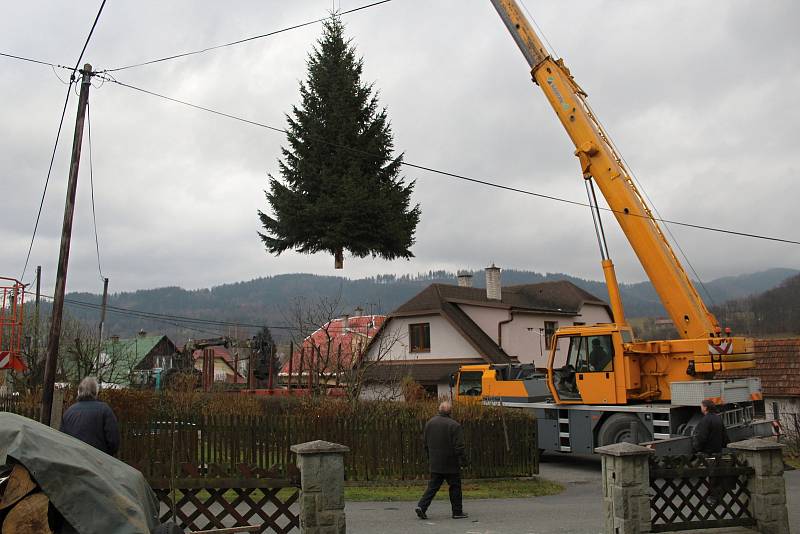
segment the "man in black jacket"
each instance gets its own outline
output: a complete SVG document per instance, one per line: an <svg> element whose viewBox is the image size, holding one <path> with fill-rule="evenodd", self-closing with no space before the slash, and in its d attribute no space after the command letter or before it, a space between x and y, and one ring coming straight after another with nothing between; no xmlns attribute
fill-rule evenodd
<svg viewBox="0 0 800 534"><path fill-rule="evenodd" d="M424 429L425 450L428 456L431 476L427 489L420 500L415 510L417 515L420 519L427 519L426 511L445 479L448 484L453 519L461 519L469 516L463 512L462 501L462 493L460 469L466 462L463 432L460 424L451 418L452 404L448 401L443 401L439 407L439 413L427 422Z"/></svg>
<svg viewBox="0 0 800 534"><path fill-rule="evenodd" d="M112 456L117 453L120 443L120 435L117 420L111 408L104 402L97 400L98 390L97 380L93 377L85 377L78 386L77 401L63 414L60 430L65 433L82 441Z"/></svg>
<svg viewBox="0 0 800 534"><path fill-rule="evenodd" d="M692 444L695 452L700 452L710 455L720 453L727 444L727 437L723 421L717 412L717 408L713 401L706 399L701 402L701 410L703 417L697 425L692 438Z"/></svg>
<svg viewBox="0 0 800 534"><path fill-rule="evenodd" d="M693 451L711 455L719 454L728 443L727 435L722 418L718 415L716 406L713 401L706 399L701 402L701 410L703 417L697 425L692 438ZM710 476L708 480L709 491L705 499L710 506L715 507L721 501L723 492L729 486L731 481L726 477Z"/></svg>

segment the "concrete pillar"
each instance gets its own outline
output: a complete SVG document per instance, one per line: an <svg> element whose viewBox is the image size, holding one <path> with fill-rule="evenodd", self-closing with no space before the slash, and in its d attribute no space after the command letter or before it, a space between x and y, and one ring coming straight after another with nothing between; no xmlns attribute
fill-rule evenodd
<svg viewBox="0 0 800 534"><path fill-rule="evenodd" d="M52 405L50 426L55 429L59 430L60 428L63 414L64 396L64 389L56 388L53 392L53 401Z"/></svg>
<svg viewBox="0 0 800 534"><path fill-rule="evenodd" d="M344 491L344 466L343 455L350 450L346 446L325 441L318 440L290 446L290 450L298 455L298 467L301 474L300 514L300 534L344 534L346 531Z"/></svg>
<svg viewBox="0 0 800 534"><path fill-rule="evenodd" d="M605 534L635 534L651 532L651 519L649 489L650 482L648 458L654 451L648 448L628 443L621 443L595 448L596 453L601 453L603 478L604 528Z"/></svg>
<svg viewBox="0 0 800 534"><path fill-rule="evenodd" d="M756 530L762 534L789 534L789 526L785 483L783 475L784 467L782 449L786 446L770 440L755 438L729 444L728 447L743 456L749 465L754 469L755 473L748 481L748 489L750 493L749 507L752 516L757 522Z"/></svg>

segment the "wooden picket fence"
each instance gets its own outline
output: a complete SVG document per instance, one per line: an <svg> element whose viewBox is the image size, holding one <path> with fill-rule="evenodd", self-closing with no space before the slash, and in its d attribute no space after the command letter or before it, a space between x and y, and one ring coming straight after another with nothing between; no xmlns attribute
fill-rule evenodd
<svg viewBox="0 0 800 534"><path fill-rule="evenodd" d="M348 480L360 481L421 479L428 476L428 467L422 441L422 430L431 410L421 410L398 403L379 405L364 403L352 409L340 404L316 411L290 405L279 408L265 405L264 412L257 415L234 415L170 414L171 410L158 405L152 410L130 410L140 403L124 396L111 403L118 417L122 440L118 457L141 470L150 479L169 477L183 464L194 465L203 477L211 464L233 476L238 476L238 465L245 464L268 471L275 477L287 476L295 461L290 449L291 445L319 439L346 445L351 449L345 456L345 475ZM464 472L466 478L487 478L529 476L538 473L536 422L527 412L509 409L473 407L455 416L462 422L470 465ZM38 418L38 404L18 398L0 398L0 410L14 412L34 419ZM227 476L225 472L212 476Z"/></svg>
<svg viewBox="0 0 800 534"><path fill-rule="evenodd" d="M396 420L374 418L356 413L312 420L289 414L249 416L202 416L180 421L121 421L122 442L119 457L140 469L149 478L169 477L172 467L187 464L196 465L202 475L207 466L214 465L225 471L214 476L236 475L239 464L246 464L270 471L276 476L286 476L294 464L293 454L289 451L290 445L318 439L347 445L351 450L345 457L345 475L348 480L401 480L425 478L429 472L421 438L425 420L416 418ZM537 471L535 420L530 418L513 417L511 422L494 419L468 421L463 424L470 465L463 475L468 478L486 478L534 475Z"/></svg>

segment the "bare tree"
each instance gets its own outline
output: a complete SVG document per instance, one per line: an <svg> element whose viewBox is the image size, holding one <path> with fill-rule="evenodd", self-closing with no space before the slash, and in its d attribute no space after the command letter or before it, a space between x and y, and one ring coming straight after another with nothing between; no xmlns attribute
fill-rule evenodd
<svg viewBox="0 0 800 534"><path fill-rule="evenodd" d="M309 384L314 394L320 394L330 387L342 388L349 399L359 399L366 380L372 376L376 366L388 359L394 346L401 337L399 333L391 331L381 331L379 337L373 340L378 325L363 325L345 326L345 322L352 324L344 313L340 294L333 297L320 297L314 300L296 298L284 312L284 318L292 327L292 339L299 357L294 356L293 372L297 373L299 383ZM398 375L391 381L399 386L402 376L399 366L392 366L392 372ZM387 373L380 373L385 381Z"/></svg>

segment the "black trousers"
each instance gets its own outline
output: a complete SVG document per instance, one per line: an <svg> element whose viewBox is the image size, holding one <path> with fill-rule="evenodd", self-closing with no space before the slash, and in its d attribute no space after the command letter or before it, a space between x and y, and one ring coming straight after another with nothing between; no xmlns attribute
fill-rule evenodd
<svg viewBox="0 0 800 534"><path fill-rule="evenodd" d="M426 512L436 494L445 480L447 481L449 489L449 496L453 515L463 513L462 500L462 486L460 473L431 473L431 477L424 493L417 506Z"/></svg>

